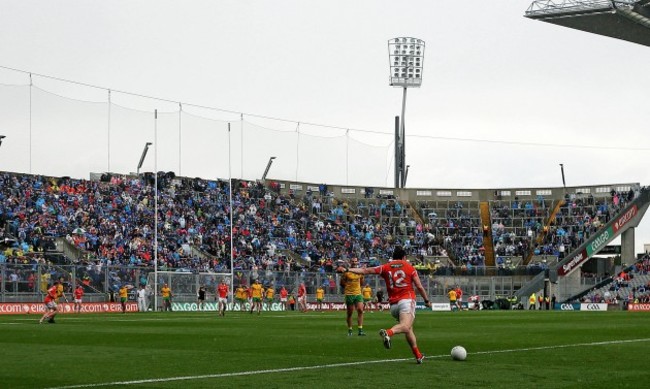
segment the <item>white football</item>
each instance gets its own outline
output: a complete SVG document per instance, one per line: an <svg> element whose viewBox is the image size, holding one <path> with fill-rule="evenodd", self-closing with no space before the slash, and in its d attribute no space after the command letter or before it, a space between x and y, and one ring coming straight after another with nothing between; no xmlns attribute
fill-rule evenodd
<svg viewBox="0 0 650 389"><path fill-rule="evenodd" d="M451 355L452 359L460 361L464 361L465 360L467 356L467 352L465 348L461 346L454 346L451 351Z"/></svg>

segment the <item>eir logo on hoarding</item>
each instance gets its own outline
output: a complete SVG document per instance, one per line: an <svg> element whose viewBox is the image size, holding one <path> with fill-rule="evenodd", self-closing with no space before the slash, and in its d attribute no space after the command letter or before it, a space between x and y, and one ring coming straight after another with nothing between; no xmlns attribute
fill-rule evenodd
<svg viewBox="0 0 650 389"><path fill-rule="evenodd" d="M646 303L632 303L628 304L628 311L650 311L650 304Z"/></svg>
<svg viewBox="0 0 650 389"><path fill-rule="evenodd" d="M624 214L617 219L613 226L614 230L614 232L616 232L629 222L632 219L636 216L637 212L637 207L635 203L625 214Z"/></svg>

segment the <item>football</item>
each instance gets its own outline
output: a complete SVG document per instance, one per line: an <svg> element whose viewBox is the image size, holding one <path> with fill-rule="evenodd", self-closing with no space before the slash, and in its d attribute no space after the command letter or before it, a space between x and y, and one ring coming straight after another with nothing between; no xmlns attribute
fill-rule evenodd
<svg viewBox="0 0 650 389"><path fill-rule="evenodd" d="M451 351L451 355L452 359L460 361L464 361L465 360L467 356L467 352L464 347L460 346L454 346Z"/></svg>

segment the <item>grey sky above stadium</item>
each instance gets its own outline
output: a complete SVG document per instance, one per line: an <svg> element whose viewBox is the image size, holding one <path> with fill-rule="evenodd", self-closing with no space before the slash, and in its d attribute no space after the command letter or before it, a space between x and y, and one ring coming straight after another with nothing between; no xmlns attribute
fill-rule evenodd
<svg viewBox="0 0 650 389"><path fill-rule="evenodd" d="M402 92L388 85L388 39L404 36L420 38L426 42L422 88L409 90L406 111L408 188L561 187L560 163L564 164L568 186L634 182L649 185L650 134L643 114L650 82L642 73L650 61L650 51L647 47L523 18L530 1L427 1L339 0L317 1L286 0L266 1L14 1L0 0L0 66L151 97L288 120L259 122L259 126L288 128L304 122L326 125L318 131L340 133L342 129L356 129L358 139L364 136L363 131L393 134L394 116L400 115ZM24 146L11 146L22 130L3 123L0 134L7 136L0 148L0 170L29 172ZM36 77L39 88L75 99L98 101L101 91ZM34 174L44 166L72 176L88 178L88 164L70 158L42 161L33 155ZM134 171L144 142L136 136L131 148L114 147L110 159L117 172ZM171 108L150 99L113 95L115 104L145 110ZM0 84L29 83L25 74L0 68ZM637 252L650 238L650 223L646 219L637 232ZM283 178L283 161L278 157L268 177ZM392 172L381 182L352 182L348 184L393 186ZM61 149L67 156L76 143L70 138ZM301 176L304 181L322 182L316 168L311 179ZM238 120L238 114L223 114L223 120ZM380 166L392 163L389 159L377 161ZM143 169L153 170L151 158Z"/></svg>

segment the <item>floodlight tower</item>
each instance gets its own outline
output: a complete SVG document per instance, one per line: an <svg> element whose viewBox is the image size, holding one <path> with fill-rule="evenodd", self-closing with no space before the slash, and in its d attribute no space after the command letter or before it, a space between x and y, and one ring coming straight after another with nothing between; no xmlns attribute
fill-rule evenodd
<svg viewBox="0 0 650 389"><path fill-rule="evenodd" d="M420 39L409 37L399 37L388 40L390 75L390 85L394 87L399 87L403 88L403 92L401 116L396 122L395 136L396 140L395 147L395 188L403 188L406 183L405 138L405 110L406 104L407 88L421 86L423 69L425 42Z"/></svg>

